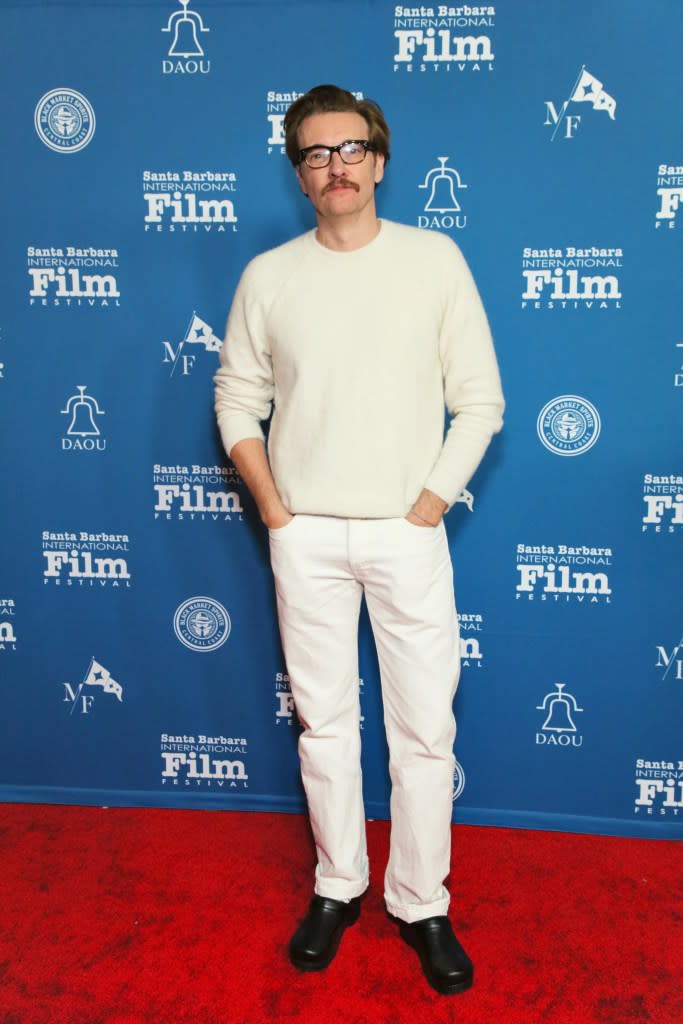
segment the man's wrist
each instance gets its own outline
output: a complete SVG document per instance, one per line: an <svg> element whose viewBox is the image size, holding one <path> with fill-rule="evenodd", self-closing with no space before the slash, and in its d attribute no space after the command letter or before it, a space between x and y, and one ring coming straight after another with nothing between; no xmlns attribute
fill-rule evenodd
<svg viewBox="0 0 683 1024"><path fill-rule="evenodd" d="M272 504L259 510L262 521L267 528L272 529L276 529L286 524L293 516L281 501L276 504Z"/></svg>
<svg viewBox="0 0 683 1024"><path fill-rule="evenodd" d="M433 528L439 524L430 521L415 510L414 506L409 513L422 522L426 525Z"/></svg>
<svg viewBox="0 0 683 1024"><path fill-rule="evenodd" d="M446 502L434 493L424 488L410 510L416 517L427 525L434 527L438 525L448 507Z"/></svg>

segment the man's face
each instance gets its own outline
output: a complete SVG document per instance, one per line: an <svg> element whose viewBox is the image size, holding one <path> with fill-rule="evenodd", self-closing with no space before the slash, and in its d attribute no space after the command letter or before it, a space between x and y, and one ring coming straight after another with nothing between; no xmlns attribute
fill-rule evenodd
<svg viewBox="0 0 683 1024"><path fill-rule="evenodd" d="M384 173L384 155L377 153L368 152L361 163L349 165L343 163L339 153L333 153L329 166L313 170L303 162L295 168L301 189L310 199L318 215L328 220L360 213L370 206L370 212L374 213L374 186L381 181ZM303 149L313 145L334 146L349 140L368 140L368 127L365 119L358 114L350 112L332 112L309 116L301 125L298 135L299 148Z"/></svg>

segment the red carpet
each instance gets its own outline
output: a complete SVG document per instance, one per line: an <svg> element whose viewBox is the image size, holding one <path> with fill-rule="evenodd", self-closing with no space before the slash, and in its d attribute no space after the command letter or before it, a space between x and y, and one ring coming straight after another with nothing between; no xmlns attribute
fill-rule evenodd
<svg viewBox="0 0 683 1024"><path fill-rule="evenodd" d="M388 823L375 822L368 825L373 881L358 924L347 932L337 957L326 973L301 975L284 958L287 941L310 896L313 857L305 819L298 816L222 812L1 805L0 1023L13 1024L426 1024L457 1021L461 1024L681 1024L683 1020L683 847L677 842L632 840L462 826L454 828L452 920L476 966L474 989L455 997L439 997L424 983L415 954L401 942L382 907L381 879L387 853Z"/></svg>

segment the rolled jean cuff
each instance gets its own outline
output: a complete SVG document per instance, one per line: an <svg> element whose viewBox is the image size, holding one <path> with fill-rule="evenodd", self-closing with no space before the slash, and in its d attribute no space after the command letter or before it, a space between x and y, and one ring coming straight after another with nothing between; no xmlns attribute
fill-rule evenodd
<svg viewBox="0 0 683 1024"><path fill-rule="evenodd" d="M450 900L448 892L444 889L445 895L439 899L430 903L401 905L392 903L385 898L386 907L390 915L407 923L411 923L433 917L447 916Z"/></svg>
<svg viewBox="0 0 683 1024"><path fill-rule="evenodd" d="M354 882L338 879L327 879L320 877L316 870L316 879L314 889L315 894L320 896L345 902L362 895L367 890L370 880L366 877L363 881Z"/></svg>

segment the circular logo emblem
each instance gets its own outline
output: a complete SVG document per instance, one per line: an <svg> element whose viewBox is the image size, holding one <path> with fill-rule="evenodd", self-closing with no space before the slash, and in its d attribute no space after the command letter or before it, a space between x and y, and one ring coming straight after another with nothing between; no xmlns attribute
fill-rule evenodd
<svg viewBox="0 0 683 1024"><path fill-rule="evenodd" d="M63 153L72 153L83 149L92 139L95 129L95 116L93 108L87 99L81 94L71 89L64 88L50 91L40 99L35 109L34 122L37 133L43 142L52 150Z"/></svg>
<svg viewBox="0 0 683 1024"><path fill-rule="evenodd" d="M465 774L461 764L455 759L454 779L453 802L454 802L460 797L465 787Z"/></svg>
<svg viewBox="0 0 683 1024"><path fill-rule="evenodd" d="M195 651L204 652L215 650L227 641L231 628L231 622L227 611L219 602L207 597L194 597L180 604L174 615L174 629L177 637L185 646Z"/></svg>
<svg viewBox="0 0 683 1024"><path fill-rule="evenodd" d="M588 451L596 442L600 434L601 422L597 409L587 400L577 396L568 395L555 398L545 405L538 417L537 426L538 435L545 447L555 454L563 456L576 456Z"/></svg>

